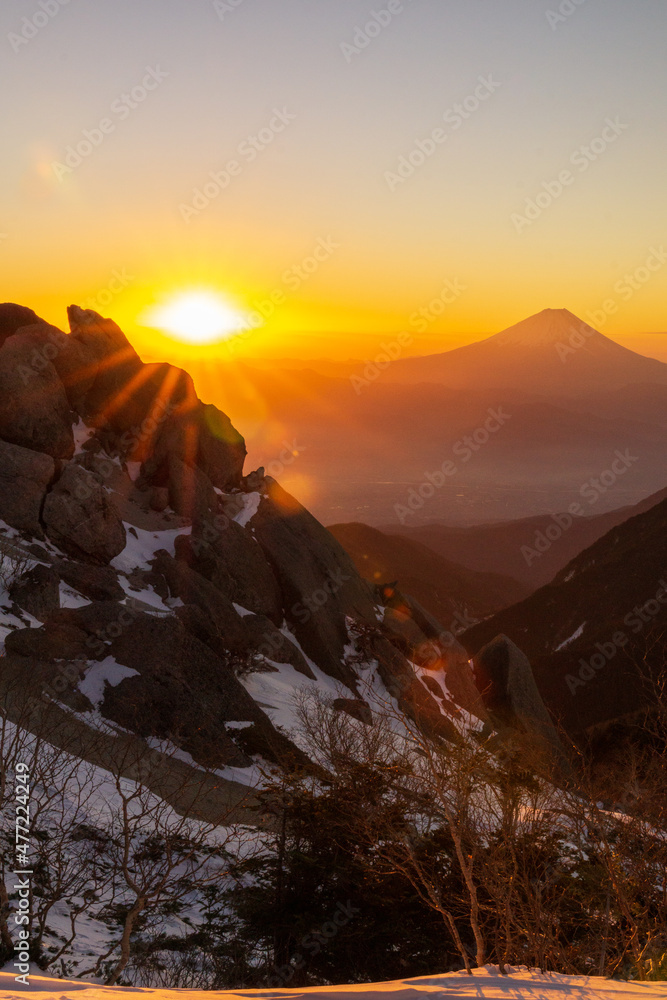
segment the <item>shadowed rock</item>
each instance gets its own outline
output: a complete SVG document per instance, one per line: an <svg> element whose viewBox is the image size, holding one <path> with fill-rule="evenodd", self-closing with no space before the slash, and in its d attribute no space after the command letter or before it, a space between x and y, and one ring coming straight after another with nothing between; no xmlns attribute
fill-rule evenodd
<svg viewBox="0 0 667 1000"><path fill-rule="evenodd" d="M124 550L126 542L125 528L115 507L104 488L93 475L77 465L69 463L44 503L43 518L47 534L53 542L75 558L105 564Z"/></svg>
<svg viewBox="0 0 667 1000"><path fill-rule="evenodd" d="M36 313L32 310L26 307L12 303L2 303L0 306L0 346L4 343L6 339L22 327L41 322Z"/></svg>
<svg viewBox="0 0 667 1000"><path fill-rule="evenodd" d="M215 518L203 518L194 523L191 535L178 537L175 544L176 555L208 580L231 601L256 614L263 614L277 625L281 625L283 618L281 597L278 582L260 546L249 533L237 523L223 515Z"/></svg>
<svg viewBox="0 0 667 1000"><path fill-rule="evenodd" d="M512 730L525 733L533 737L537 748L547 752L553 761L562 765L566 764L566 757L556 729L537 687L529 660L521 650L506 636L500 635L481 649L473 659L473 665L476 681L494 725L501 731Z"/></svg>
<svg viewBox="0 0 667 1000"><path fill-rule="evenodd" d="M118 576L112 567L89 564L66 560L56 562L55 567L63 581L76 590L93 601L121 601L125 596L125 592L118 580Z"/></svg>
<svg viewBox="0 0 667 1000"><path fill-rule="evenodd" d="M74 452L72 425L73 417L63 385L52 363L44 354L37 351L31 338L21 331L6 339L0 350L0 436L6 441L50 455L54 458L70 458Z"/></svg>
<svg viewBox="0 0 667 1000"><path fill-rule="evenodd" d="M10 525L33 536L44 538L40 520L40 513L48 485L53 480L55 473L55 464L52 458L47 455L8 443L0 440L0 517Z"/></svg>
<svg viewBox="0 0 667 1000"><path fill-rule="evenodd" d="M349 556L334 538L314 517L275 482L270 482L268 496L262 497L257 512L251 522L254 534L273 568L281 588L284 614L306 654L327 673L346 684L354 684L356 679L352 670L344 662L345 647L349 642L345 616L368 622L376 621L371 589L358 575Z"/></svg>

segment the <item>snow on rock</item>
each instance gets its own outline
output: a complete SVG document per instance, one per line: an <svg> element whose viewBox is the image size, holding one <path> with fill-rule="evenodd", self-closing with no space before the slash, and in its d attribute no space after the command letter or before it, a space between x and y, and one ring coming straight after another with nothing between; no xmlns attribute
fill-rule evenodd
<svg viewBox="0 0 667 1000"><path fill-rule="evenodd" d="M240 605L236 603L233 603L233 606L237 613L240 617L244 617L252 615L253 613Z"/></svg>
<svg viewBox="0 0 667 1000"><path fill-rule="evenodd" d="M418 977L397 981L290 989L286 988L216 991L178 990L97 986L94 982L59 980L40 975L35 967L27 986L14 981L14 973L9 965L0 974L0 999L5 1000L33 997L37 1000L86 1000L83 994L88 993L89 1000L120 1000L139 991L145 1000L193 1000L204 997L214 1000L246 1000L250 995L254 998L300 998L311 995L326 1000L348 1000L356 996L365 1000L411 1000L432 997L436 1000L513 1000L518 997L547 997L551 1000L625 1000L667 1000L667 983L625 981L583 976L566 976L553 973L541 973L523 968L509 970L509 976L500 976L496 967L488 966L473 970L472 978L461 972Z"/></svg>
<svg viewBox="0 0 667 1000"><path fill-rule="evenodd" d="M129 477L132 482L136 482L139 477L141 469L142 463L138 461L127 461L126 466Z"/></svg>
<svg viewBox="0 0 667 1000"><path fill-rule="evenodd" d="M262 497L258 491L242 495L243 503L243 508L232 519L242 527L247 525L257 512Z"/></svg>
<svg viewBox="0 0 667 1000"><path fill-rule="evenodd" d="M582 635L586 624L584 621L576 630L576 631L556 647L554 651L558 651L568 646Z"/></svg>
<svg viewBox="0 0 667 1000"><path fill-rule="evenodd" d="M175 556L174 540L180 535L186 535L191 533L191 527L183 527L158 531L149 531L124 522L127 535L127 543L123 551L111 561L111 566L122 572L131 572L136 568L150 570L149 561L153 559L157 550L164 549L171 555Z"/></svg>
<svg viewBox="0 0 667 1000"><path fill-rule="evenodd" d="M78 685L79 691L84 694L96 709L100 706L104 698L104 692L106 683L113 687L121 683L126 678L139 675L137 670L118 664L112 656L108 656L103 660L89 667L84 678Z"/></svg>
<svg viewBox="0 0 667 1000"><path fill-rule="evenodd" d="M83 452L83 445L94 433L94 429L87 426L80 417L78 421L72 428L75 447L75 456Z"/></svg>

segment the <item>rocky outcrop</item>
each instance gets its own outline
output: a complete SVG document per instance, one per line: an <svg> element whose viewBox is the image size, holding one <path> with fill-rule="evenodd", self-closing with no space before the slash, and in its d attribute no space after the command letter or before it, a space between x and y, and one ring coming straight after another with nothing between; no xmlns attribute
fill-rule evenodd
<svg viewBox="0 0 667 1000"><path fill-rule="evenodd" d="M171 596L182 599L184 607L176 609L176 614L187 628L219 654L223 650L241 658L256 654L266 660L291 664L299 672L310 678L314 676L302 653L266 616L253 614L239 615L232 602L209 580L203 577L182 560L175 560L166 551L159 551L153 561L154 571L165 578Z"/></svg>
<svg viewBox="0 0 667 1000"><path fill-rule="evenodd" d="M89 425L98 427L109 423L117 429L125 429L119 419L124 407L131 404L133 382L139 379L143 366L140 358L118 326L111 320L103 318L91 310L84 310L74 305L67 308L71 332L65 350L61 351L56 362L60 368L65 386L73 407Z"/></svg>
<svg viewBox="0 0 667 1000"><path fill-rule="evenodd" d="M7 338L23 327L40 322L39 318L34 311L26 307L12 303L2 303L0 306L0 346L4 343Z"/></svg>
<svg viewBox="0 0 667 1000"><path fill-rule="evenodd" d="M251 612L265 616L277 625L281 624L284 616L280 588L274 573L257 541L237 523L224 514L213 518L205 517L195 521L190 535L181 536L176 540L175 549L177 557L186 563L208 580L231 601Z"/></svg>
<svg viewBox="0 0 667 1000"><path fill-rule="evenodd" d="M167 491L168 503L175 512L189 520L196 521L210 513L215 514L219 506L218 497L210 480L199 468L187 464L175 455L171 455L168 459L166 468L167 480Z"/></svg>
<svg viewBox="0 0 667 1000"><path fill-rule="evenodd" d="M121 601L125 596L125 591L119 582L117 574L112 567L82 563L71 560L62 560L55 563L55 568L64 582L77 591L92 601Z"/></svg>
<svg viewBox="0 0 667 1000"><path fill-rule="evenodd" d="M533 738L537 749L545 751L560 764L565 764L565 754L556 729L540 695L528 658L515 644L504 635L500 635L480 650L473 660L476 682L495 727L501 732L512 731L526 734Z"/></svg>
<svg viewBox="0 0 667 1000"><path fill-rule="evenodd" d="M349 557L335 539L314 517L275 482L270 481L268 495L261 497L257 512L250 522L254 536L264 552L279 582L282 599L282 611L307 655L331 676L348 685L355 685L355 675L345 662L345 648L349 641L346 617L371 623L376 621L371 588L358 575Z"/></svg>
<svg viewBox="0 0 667 1000"><path fill-rule="evenodd" d="M332 706L335 711L344 712L358 721L371 726L373 721L371 709L365 701L361 699L354 699L338 698L333 701Z"/></svg>
<svg viewBox="0 0 667 1000"><path fill-rule="evenodd" d="M70 333L65 334L29 313L5 312L7 337L0 351L0 383L16 375L6 358L25 364L25 385L16 385L0 436L15 434L24 444L0 442L0 517L34 537L29 552L53 567L41 566L16 584L11 594L17 606L43 622L42 627L12 630L6 638L6 661L26 670L69 708L84 713L94 708L106 719L144 737L170 740L205 765L249 764L253 755L308 766L308 762L247 692L282 690L286 683L316 682L322 671L347 688L334 706L370 726L373 717L359 690L358 663L377 664L378 675L400 706L432 734L459 739L446 713L461 717L459 705L482 717L465 651L417 602L397 592L382 598L361 577L335 537L261 469L243 475L245 443L226 415L197 399L191 377L169 365L145 365L117 325L91 311L69 307ZM74 608L58 608L61 581L69 603L71 588L91 603ZM377 620L379 600L385 604L384 623ZM72 423L77 423L75 456ZM33 390L38 404L28 405Z"/></svg>
<svg viewBox="0 0 667 1000"><path fill-rule="evenodd" d="M226 490L239 486L246 453L244 440L232 425L228 417L212 405L206 405L197 400L178 406L163 419L156 433L150 457L146 459L142 472L142 478L151 485L163 485L168 482L170 462L175 458L189 466L199 468L217 489Z"/></svg>
<svg viewBox="0 0 667 1000"><path fill-rule="evenodd" d="M64 388L53 365L46 355L35 348L33 340L20 331L5 340L0 350L0 438L23 447L42 452L56 459L71 457L74 451L72 424L73 418Z"/></svg>
<svg viewBox="0 0 667 1000"><path fill-rule="evenodd" d="M475 683L467 652L451 632L446 631L441 624L413 598L403 593L393 584L378 587L378 597L385 607L384 624L392 634L403 640L405 653L414 664L434 674L441 677L431 689L446 702L446 707L455 714L458 706L484 722L488 722L488 715L483 700Z"/></svg>
<svg viewBox="0 0 667 1000"><path fill-rule="evenodd" d="M118 512L105 489L97 480L94 475L71 462L65 468L60 478L46 498L43 511L43 519L47 535L52 542L77 559L106 564L125 549L126 533Z"/></svg>
<svg viewBox="0 0 667 1000"><path fill-rule="evenodd" d="M55 464L52 458L47 455L14 445L0 440L0 518L13 527L33 537L44 538L40 520L40 514L48 486L55 477Z"/></svg>

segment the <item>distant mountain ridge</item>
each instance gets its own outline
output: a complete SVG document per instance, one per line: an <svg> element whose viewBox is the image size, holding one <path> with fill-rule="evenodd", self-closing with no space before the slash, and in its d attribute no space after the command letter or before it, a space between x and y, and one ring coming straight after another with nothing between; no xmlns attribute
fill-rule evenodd
<svg viewBox="0 0 667 1000"><path fill-rule="evenodd" d="M611 340L566 309L546 309L484 340L443 353L421 358L398 359L385 374L391 382L437 382L456 389L469 384L489 388L523 388L549 395L555 393L570 396L622 387L634 383L656 383L667 386L667 364L638 354Z"/></svg>

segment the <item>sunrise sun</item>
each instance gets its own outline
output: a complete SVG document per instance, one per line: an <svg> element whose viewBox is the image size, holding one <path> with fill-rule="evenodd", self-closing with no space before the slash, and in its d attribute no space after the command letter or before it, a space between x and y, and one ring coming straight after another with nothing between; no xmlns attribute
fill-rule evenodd
<svg viewBox="0 0 667 1000"><path fill-rule="evenodd" d="M159 330L173 338L194 345L206 345L228 339L248 326L246 317L226 301L222 295L207 291L191 291L173 295L161 303L151 307L142 314L141 321L144 325Z"/></svg>

